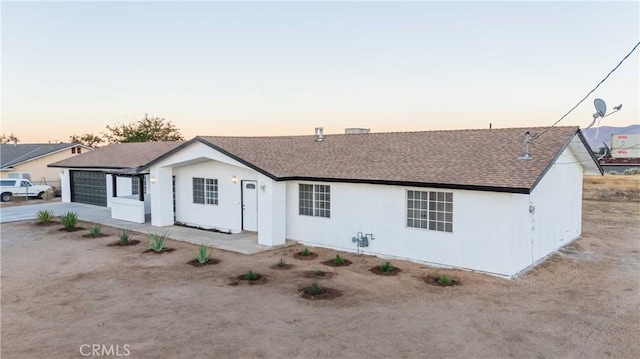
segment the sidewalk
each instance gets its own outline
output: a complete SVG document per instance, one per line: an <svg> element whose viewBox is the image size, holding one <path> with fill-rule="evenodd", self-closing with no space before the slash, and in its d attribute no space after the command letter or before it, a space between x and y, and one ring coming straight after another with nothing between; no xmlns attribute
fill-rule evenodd
<svg viewBox="0 0 640 359"><path fill-rule="evenodd" d="M293 241L287 241L285 245L272 247L257 244L257 232L246 232L238 234L227 234L178 226L153 227L149 222L143 224L128 222L111 218L111 212L110 208L78 203L59 203L48 203L7 207L0 208L0 223L8 223L18 221L36 219L36 213L41 210L51 210L57 217L69 211L78 213L79 220L97 223L107 226L149 234L154 233L160 234L169 231L169 237L174 240L181 241L248 255L277 249L297 244Z"/></svg>

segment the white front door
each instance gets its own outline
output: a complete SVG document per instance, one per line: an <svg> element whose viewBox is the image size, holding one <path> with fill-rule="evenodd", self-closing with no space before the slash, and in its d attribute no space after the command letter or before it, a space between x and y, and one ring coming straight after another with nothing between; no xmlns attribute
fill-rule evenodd
<svg viewBox="0 0 640 359"><path fill-rule="evenodd" d="M242 189L242 224L243 230L252 231L257 231L257 181L241 181Z"/></svg>

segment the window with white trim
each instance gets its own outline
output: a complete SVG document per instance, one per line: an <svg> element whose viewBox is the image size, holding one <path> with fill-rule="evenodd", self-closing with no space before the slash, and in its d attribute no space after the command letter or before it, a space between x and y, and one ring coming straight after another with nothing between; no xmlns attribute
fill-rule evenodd
<svg viewBox="0 0 640 359"><path fill-rule="evenodd" d="M407 227L426 229L445 232L452 232L453 208L453 193L449 192L413 191L409 190L407 193Z"/></svg>
<svg viewBox="0 0 640 359"><path fill-rule="evenodd" d="M207 204L218 205L218 179L202 178L197 178L193 177L193 203L202 204Z"/></svg>
<svg viewBox="0 0 640 359"><path fill-rule="evenodd" d="M299 184L299 214L302 215L312 216L330 218L330 185Z"/></svg>

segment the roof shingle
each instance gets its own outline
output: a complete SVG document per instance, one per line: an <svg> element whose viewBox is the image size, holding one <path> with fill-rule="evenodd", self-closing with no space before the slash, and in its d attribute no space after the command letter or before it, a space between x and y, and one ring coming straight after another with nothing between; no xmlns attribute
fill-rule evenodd
<svg viewBox="0 0 640 359"><path fill-rule="evenodd" d="M94 168L117 169L134 169L145 165L153 160L179 146L184 142L177 141L175 142L158 142L136 143L122 143L112 144L98 148L90 152L62 160L48 165L50 167L75 168Z"/></svg>

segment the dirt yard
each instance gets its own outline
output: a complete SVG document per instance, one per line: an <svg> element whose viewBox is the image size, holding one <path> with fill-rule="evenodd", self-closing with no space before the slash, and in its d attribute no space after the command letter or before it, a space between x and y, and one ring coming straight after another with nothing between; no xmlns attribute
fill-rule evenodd
<svg viewBox="0 0 640 359"><path fill-rule="evenodd" d="M636 358L640 356L640 202L584 202L583 237L536 269L514 281L468 272L438 269L396 260L392 263L403 270L396 276L377 276L368 270L383 263L379 258L339 253L353 263L346 267L332 267L322 264L338 252L311 248L319 256L312 260L293 259L300 246L249 256L214 250L218 264L198 267L186 264L193 258L197 247L186 243L168 242L173 252L159 255L146 253L147 239L137 234L140 245L124 247L106 246L117 240L115 228L102 229L110 236L92 240L82 237L87 231L68 233L59 231L59 226L40 227L32 221L2 225L1 358L80 358L82 345L103 345L135 358L376 358L387 357L410 358L512 358ZM298 297L297 290L312 283L308 273L319 269L334 275L316 281L343 294L331 300L309 300ZM444 273L461 283L456 287L441 287L423 282L422 277ZM267 277L260 285L229 285L249 269ZM294 267L287 270L270 268L282 258Z"/></svg>

